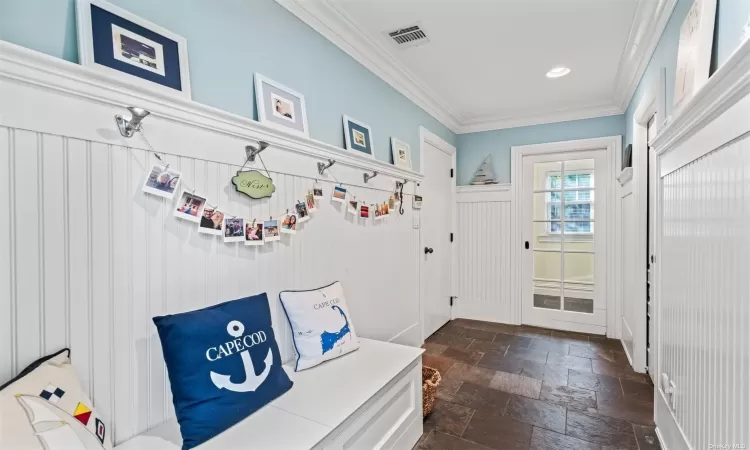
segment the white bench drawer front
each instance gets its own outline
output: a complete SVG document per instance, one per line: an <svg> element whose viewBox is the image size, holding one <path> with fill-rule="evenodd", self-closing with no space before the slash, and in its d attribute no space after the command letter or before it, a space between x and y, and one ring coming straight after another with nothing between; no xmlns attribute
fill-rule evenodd
<svg viewBox="0 0 750 450"><path fill-rule="evenodd" d="M360 415L353 418L351 422L343 424L316 448L329 450L348 449L354 450L367 449L391 449L398 448L411 449L418 439L422 431L422 391L421 362L418 362L400 378L396 380L373 400ZM413 439L404 434L408 431L410 435L415 435ZM414 431L415 421L418 428L418 433Z"/></svg>

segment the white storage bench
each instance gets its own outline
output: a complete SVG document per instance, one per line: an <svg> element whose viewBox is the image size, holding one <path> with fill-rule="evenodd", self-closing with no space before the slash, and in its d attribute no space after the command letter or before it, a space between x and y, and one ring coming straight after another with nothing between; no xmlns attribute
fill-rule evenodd
<svg viewBox="0 0 750 450"><path fill-rule="evenodd" d="M285 367L294 384L291 390L241 422L196 448L202 450L260 449L264 450L343 449L412 449L422 433L421 349L361 338L361 347L356 351L302 372L294 372L292 368ZM177 421L171 420L116 447L116 450L180 450L182 442Z"/></svg>

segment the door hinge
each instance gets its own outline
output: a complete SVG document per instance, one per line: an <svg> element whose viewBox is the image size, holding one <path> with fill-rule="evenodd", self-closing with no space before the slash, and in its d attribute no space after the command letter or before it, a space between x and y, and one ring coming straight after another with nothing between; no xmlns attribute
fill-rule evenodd
<svg viewBox="0 0 750 450"><path fill-rule="evenodd" d="M454 169L451 169L450 172L450 177L453 178L454 176Z"/></svg>
<svg viewBox="0 0 750 450"><path fill-rule="evenodd" d="M453 306L454 300L457 297L453 296L450 296L450 306Z"/></svg>
<svg viewBox="0 0 750 450"><path fill-rule="evenodd" d="M453 242L454 240L454 236L452 232L450 234L450 242Z"/></svg>

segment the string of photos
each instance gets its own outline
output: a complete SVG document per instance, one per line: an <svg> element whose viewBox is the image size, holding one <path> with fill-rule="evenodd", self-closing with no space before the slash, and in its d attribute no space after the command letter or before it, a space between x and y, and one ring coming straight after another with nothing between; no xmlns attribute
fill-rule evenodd
<svg viewBox="0 0 750 450"><path fill-rule="evenodd" d="M198 226L198 232L223 237L225 243L243 242L250 247L280 240L280 234L296 234L299 225L310 220L318 209L316 201L324 197L323 187L316 178L313 188L304 195L304 200L298 200L293 206L282 213L270 215L268 219L250 219L232 214L217 205L211 204L206 197L187 186L182 180L182 173L172 167L163 155L155 151L145 134L142 125L138 124L138 129L151 152L160 162L153 165L142 186L143 192L171 200L175 199L175 193L179 192L177 203L173 207L173 216L194 223ZM356 195L334 176L330 168L336 161L329 160L328 164L319 163L318 168L321 175L327 170L335 184L331 193L331 202L346 203L347 214L363 220L381 220L396 212L403 214L403 190L405 182L396 182L395 189L385 202L372 204L358 200ZM255 199L271 197L275 189L270 174L260 154L269 144L260 141L258 149L249 145L246 149L248 157L232 179L236 191ZM246 169L248 163L258 157L266 174L253 169ZM414 208L421 208L421 197L415 195ZM363 174L366 182L378 175Z"/></svg>

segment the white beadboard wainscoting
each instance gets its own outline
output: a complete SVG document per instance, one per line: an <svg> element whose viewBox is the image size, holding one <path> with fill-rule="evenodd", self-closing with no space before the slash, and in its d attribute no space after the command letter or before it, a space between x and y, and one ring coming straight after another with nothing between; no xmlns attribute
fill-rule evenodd
<svg viewBox="0 0 750 450"><path fill-rule="evenodd" d="M658 364L656 411L656 426L664 449L746 448L750 443L750 287L747 280L750 263L750 80L750 41L747 41L708 82L652 142L657 154L657 170L661 178L658 192L656 281Z"/></svg>
<svg viewBox="0 0 750 450"><path fill-rule="evenodd" d="M457 267L458 286L457 299L454 305L454 316L465 318L506 323L513 323L511 310L514 299L512 293L513 253L511 249L511 237L512 215L510 185L496 185L492 186L469 186L457 188L457 221L456 240L458 260Z"/></svg>
<svg viewBox="0 0 750 450"><path fill-rule="evenodd" d="M267 291L276 334L284 359L293 357L289 328L278 300L279 290L315 288L339 280L344 284L354 326L360 336L413 345L422 343L419 321L419 231L412 207L381 221L362 221L346 214L346 203L331 203L332 176L318 176L316 164L330 157L338 162L329 170L364 202L386 201L398 180L422 181L421 175L349 153L326 144L272 130L252 121L188 101L139 94L124 85L102 79L81 67L0 42L0 199L5 206L6 218L0 222L0 378L7 381L35 359L64 347L71 347L74 366L100 414L106 418L115 443L119 443L174 416L169 385L153 316L189 310ZM327 197L318 201L318 210L293 236L282 235L281 241L258 247L224 243L222 238L198 233L196 225L173 217L173 202L140 192L151 165L159 162L140 136L125 140L116 129L114 113L128 114L125 105L141 106L153 112L143 121L148 138L170 166L183 172L183 184L207 196L210 203L232 214L260 221L294 206L319 178ZM277 188L271 199L253 200L235 192L230 180L245 160L244 146L265 139L272 146L261 154ZM379 176L363 186L363 172L380 171ZM415 183L410 181L404 191L413 194Z"/></svg>

